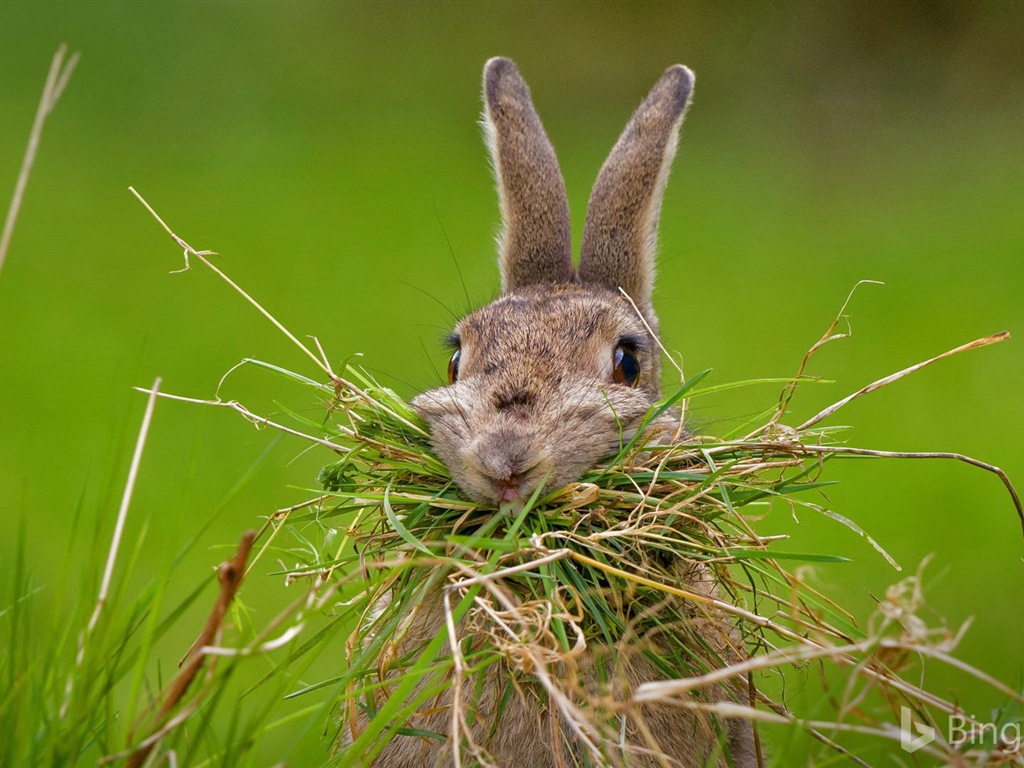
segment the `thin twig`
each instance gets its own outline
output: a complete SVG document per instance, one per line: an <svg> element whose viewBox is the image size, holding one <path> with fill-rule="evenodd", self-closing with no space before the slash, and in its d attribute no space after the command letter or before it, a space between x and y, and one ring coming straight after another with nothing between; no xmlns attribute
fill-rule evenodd
<svg viewBox="0 0 1024 768"><path fill-rule="evenodd" d="M449 736L452 746L452 755L454 768L462 768L461 757L461 751L462 741L460 733L462 721L462 706L461 697L466 667L455 625L450 598L452 589L446 589L443 595L443 603L445 623L450 648L452 653L453 667L451 714L451 732Z"/></svg>
<svg viewBox="0 0 1024 768"><path fill-rule="evenodd" d="M93 631L107 599L114 567L118 553L128 510L137 476L156 401L159 395L161 380L158 376L149 392L149 397L133 454L119 510L96 605L88 626L89 634Z"/></svg>
<svg viewBox="0 0 1024 768"><path fill-rule="evenodd" d="M683 369L672 356L662 342L659 336L652 327L632 297L620 286L618 289L621 295L625 297L646 329L662 352L679 374L680 380L680 385L685 385L686 379ZM685 428L689 399L685 398L680 404L674 439L678 441Z"/></svg>
<svg viewBox="0 0 1024 768"><path fill-rule="evenodd" d="M680 375L680 384L685 384L685 376L682 368L674 359L661 341L659 336L654 330L634 300L623 288L619 287L619 291L622 296L626 298L634 310L638 318L664 354Z"/></svg>
<svg viewBox="0 0 1024 768"><path fill-rule="evenodd" d="M796 374L783 390L775 413L770 421L769 426L777 425L786 412L799 383L804 377L804 372L811 359L821 347L832 341L849 337L852 332L849 328L845 333L834 333L841 320L846 319L846 310L856 291L863 284L885 285L881 282L873 280L860 280L851 289L838 313L822 335L810 348L805 354Z"/></svg>
<svg viewBox="0 0 1024 768"><path fill-rule="evenodd" d="M904 377L943 359L968 351L1003 341L1011 337L1009 332L1000 332L968 343L916 364L878 380L868 385L824 409L796 428L797 432L803 432L825 419L852 401L895 382Z"/></svg>
<svg viewBox="0 0 1024 768"><path fill-rule="evenodd" d="M80 638L76 662L76 670L80 668L84 662L87 644L97 625L107 601L114 568L119 551L127 514L134 489L161 382L158 376L149 392L149 396L137 439L117 516L115 526L95 607L87 626ZM73 685L73 674L68 680L65 691L65 697L61 709L61 717L66 716Z"/></svg>
<svg viewBox="0 0 1024 768"><path fill-rule="evenodd" d="M253 297L213 264L207 257L218 254L214 251L197 251L173 231L134 187L128 186L129 190L154 218L177 245L183 249L185 267L177 272L190 270L190 256L198 259L240 295L268 320L322 370L329 378L338 397L343 390L349 391L366 402L383 410L406 426L420 434L426 434L423 427L410 421L372 398L361 388L337 375L331 368L318 339L314 339L323 359L319 357L293 334Z"/></svg>
<svg viewBox="0 0 1024 768"><path fill-rule="evenodd" d="M168 393L155 393L161 398L182 402L227 408L236 411L251 423L259 428L267 426L321 445L339 453L344 453L350 450L345 447L331 442L327 440L303 433L272 421L268 418L254 413L237 401L230 401L212 400L175 395ZM340 425L335 425L341 432L352 435L351 431ZM145 392L152 392L143 388L135 387L136 391Z"/></svg>
<svg viewBox="0 0 1024 768"><path fill-rule="evenodd" d="M235 556L219 566L217 574L220 587L218 598L202 630L183 661L182 668L171 683L161 706L155 718L156 723L162 723L180 702L191 684L202 668L207 657L203 651L205 647L215 645L222 628L224 619L246 573L246 564L255 536L255 531L247 531L241 538ZM156 742L151 738L146 740L131 755L127 764L128 768L138 768L144 764ZM160 728L158 732L167 733L166 729Z"/></svg>
<svg viewBox="0 0 1024 768"><path fill-rule="evenodd" d="M482 573L453 582L449 587L454 588L464 588L472 585L489 581L497 581L520 572L535 570L543 565L563 559L572 555L572 551L567 549L559 549L541 557L491 573ZM526 552L519 552L518 555Z"/></svg>
<svg viewBox="0 0 1024 768"><path fill-rule="evenodd" d="M189 260L190 256L199 260L228 284L254 307L321 369L333 382L337 382L338 378L327 364L323 361L295 336L267 310L248 293L209 260L206 256L219 255L212 251L198 251L176 234L134 187L128 186L129 190L156 220L165 231L184 252L185 262L184 270L190 269Z"/></svg>
<svg viewBox="0 0 1024 768"><path fill-rule="evenodd" d="M908 452L873 450L843 446L829 446L801 445L796 451L827 454L841 454L908 459L940 459L960 461L995 474L1001 481L1010 495L1024 532L1024 506L1012 482L1003 469L963 454L952 452Z"/></svg>
<svg viewBox="0 0 1024 768"><path fill-rule="evenodd" d="M68 46L61 44L53 57L38 106L19 174L0 238L0 271L2 271L9 248L27 184L35 159L46 119L56 106L79 59L79 55L76 51L65 61Z"/></svg>

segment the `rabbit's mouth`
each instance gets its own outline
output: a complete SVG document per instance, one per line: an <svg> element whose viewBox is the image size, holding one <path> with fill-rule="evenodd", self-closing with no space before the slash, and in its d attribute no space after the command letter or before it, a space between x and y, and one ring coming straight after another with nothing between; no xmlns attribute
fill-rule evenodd
<svg viewBox="0 0 1024 768"><path fill-rule="evenodd" d="M552 466L549 459L543 458L524 468L520 468L513 463L507 463L497 466L492 462L481 462L478 457L466 462L463 472L459 473L457 480L465 492L477 501L497 505L525 501L539 488L547 486L552 474Z"/></svg>
<svg viewBox="0 0 1024 768"><path fill-rule="evenodd" d="M514 502L523 498L523 476L519 473L510 475L507 479L497 480L492 479L491 481L495 488L496 496L496 501L500 504Z"/></svg>
<svg viewBox="0 0 1024 768"><path fill-rule="evenodd" d="M471 499L482 504L498 506L527 500L540 488L552 487L562 478L554 476L554 464L546 452L531 453L525 457L510 451L510 442L488 442L462 453L458 465L462 471L454 472L458 484Z"/></svg>
<svg viewBox="0 0 1024 768"><path fill-rule="evenodd" d="M460 381L453 386L421 394L411 404L430 426L432 446L450 470L453 478L466 496L478 503L494 507L527 500L536 493L551 493L579 477L630 437L650 405L649 395L639 389L620 387L611 391L594 385L590 379L566 379L560 388L551 388L549 396L533 403L540 416L526 412L497 411L492 404L495 387L487 381ZM614 397L614 408L608 399Z"/></svg>

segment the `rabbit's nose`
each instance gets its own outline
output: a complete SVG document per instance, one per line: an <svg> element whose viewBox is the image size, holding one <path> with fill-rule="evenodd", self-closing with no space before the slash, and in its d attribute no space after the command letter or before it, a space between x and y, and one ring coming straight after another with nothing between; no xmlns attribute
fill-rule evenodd
<svg viewBox="0 0 1024 768"><path fill-rule="evenodd" d="M482 462L482 474L484 478L491 486L493 498L499 503L503 503L515 501L527 496L532 489L528 488L527 477L533 466L526 466L525 462L515 460L507 456L498 457L488 456Z"/></svg>
<svg viewBox="0 0 1024 768"><path fill-rule="evenodd" d="M501 430L481 435L472 448L480 470L494 480L504 480L512 476L525 474L532 466L534 462L531 457L534 452L530 441L524 436L512 431Z"/></svg>
<svg viewBox="0 0 1024 768"><path fill-rule="evenodd" d="M513 431L502 430L479 437L466 456L467 464L475 468L488 488L487 496L499 504L528 497L537 485L536 469L546 461L546 453L540 449L529 436L518 434Z"/></svg>

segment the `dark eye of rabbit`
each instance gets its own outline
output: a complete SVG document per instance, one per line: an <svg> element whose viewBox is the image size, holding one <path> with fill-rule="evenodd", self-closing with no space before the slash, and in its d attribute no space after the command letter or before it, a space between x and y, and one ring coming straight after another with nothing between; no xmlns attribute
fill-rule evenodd
<svg viewBox="0 0 1024 768"><path fill-rule="evenodd" d="M633 351L620 344L615 350L613 360L614 364L613 373L613 380L617 383L632 387L638 383L640 375L640 368L639 363Z"/></svg>
<svg viewBox="0 0 1024 768"><path fill-rule="evenodd" d="M457 349L453 354L448 365L448 379L450 384L454 384L458 379L460 356L461 358L461 350Z"/></svg>

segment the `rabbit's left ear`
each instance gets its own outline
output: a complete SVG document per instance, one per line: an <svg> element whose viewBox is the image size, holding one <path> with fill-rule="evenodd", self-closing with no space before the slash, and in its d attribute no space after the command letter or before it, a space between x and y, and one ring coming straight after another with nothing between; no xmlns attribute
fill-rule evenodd
<svg viewBox="0 0 1024 768"><path fill-rule="evenodd" d="M569 210L564 184L555 153L532 103L529 89L513 61L503 58L493 58L487 62L484 71L484 126L496 178L502 217L502 231L499 237L499 262L503 291L507 293L533 284L575 281L572 260Z"/></svg>
<svg viewBox="0 0 1024 768"><path fill-rule="evenodd" d="M665 186L678 141L678 132L690 102L694 79L693 72L681 65L674 65L664 73L633 116L600 171L589 202L582 239L579 275L581 282L600 285L615 290L622 287L645 313L650 315L658 221Z"/></svg>

